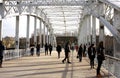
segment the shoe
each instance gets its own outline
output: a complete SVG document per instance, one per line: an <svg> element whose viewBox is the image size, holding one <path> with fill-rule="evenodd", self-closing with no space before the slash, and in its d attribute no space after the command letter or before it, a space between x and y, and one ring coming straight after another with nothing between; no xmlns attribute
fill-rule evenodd
<svg viewBox="0 0 120 78"><path fill-rule="evenodd" d="M1 69L3 67L1 66L0 66Z"/></svg>
<svg viewBox="0 0 120 78"><path fill-rule="evenodd" d="M62 63L64 63L64 60L62 60Z"/></svg>
<svg viewBox="0 0 120 78"><path fill-rule="evenodd" d="M93 67L89 68L92 69L92 68Z"/></svg>
<svg viewBox="0 0 120 78"><path fill-rule="evenodd" d="M81 60L78 61L81 62Z"/></svg>
<svg viewBox="0 0 120 78"><path fill-rule="evenodd" d="M70 62L66 62L70 64L72 63Z"/></svg>
<svg viewBox="0 0 120 78"><path fill-rule="evenodd" d="M95 77L99 78L102 78L101 74L99 74Z"/></svg>

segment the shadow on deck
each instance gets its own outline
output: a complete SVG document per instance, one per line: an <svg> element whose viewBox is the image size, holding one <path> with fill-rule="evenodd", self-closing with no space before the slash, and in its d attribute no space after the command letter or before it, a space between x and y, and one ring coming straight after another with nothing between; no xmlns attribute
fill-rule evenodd
<svg viewBox="0 0 120 78"><path fill-rule="evenodd" d="M45 56L42 52L40 57L34 56L30 56L17 59L6 61L3 62L3 68L0 69L0 78L96 78L96 66L95 69L90 69L90 68L87 57L84 57L82 61L83 62L79 62L77 58L76 57L76 52L71 53L71 62L73 63L69 64L65 63L64 64L61 62L64 57L64 52L61 52L61 57L59 60L57 57L57 53L58 52L54 51L52 52L52 56ZM107 72L106 70L102 68L101 74L102 72L102 78L108 78L108 73ZM112 76L113 75L109 76L109 78L115 78Z"/></svg>

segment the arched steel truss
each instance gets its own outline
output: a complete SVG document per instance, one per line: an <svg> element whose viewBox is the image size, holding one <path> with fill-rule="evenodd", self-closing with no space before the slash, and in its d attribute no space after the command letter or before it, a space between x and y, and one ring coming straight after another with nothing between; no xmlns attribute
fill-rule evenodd
<svg viewBox="0 0 120 78"><path fill-rule="evenodd" d="M62 8L63 14L61 15L62 14L57 14L57 11L58 8L68 6L80 6L79 9L75 9L76 7L71 10L77 10L78 10L79 14L80 15L76 16L78 19L78 23L77 21L78 26L78 28L81 20L82 19L83 19L85 15L92 15L96 17L106 26L107 26L107 27L117 39L120 39L119 33L116 28L112 25L113 24L108 22L113 20L114 13L113 15L113 10L115 9L119 11L120 11L119 5L115 5L114 0L113 1L105 0L89 0L91 1L87 0L4 0L3 3L0 3L0 9L1 7L0 15L1 13L1 18L3 18L7 16L15 14L14 15L28 14L33 15L34 15L42 19L48 26L51 25L52 21L57 21L57 18L56 20L50 19L53 17L64 17L64 22L63 20L64 24L66 23L66 19L67 15L65 16L64 12L66 11L67 12L67 10L63 10ZM100 3L106 4L105 5L105 10L104 8L105 13L103 14L99 14L102 12L98 11ZM54 8L52 7L53 9L56 7L57 7L57 8L55 12L56 12L56 14L54 14L54 10L49 9L49 7L50 9L52 5L53 7L54 5ZM49 14L49 11L53 11L52 14ZM71 16L73 15L75 19L75 14L70 14ZM56 6L60 6L61 7L58 7ZM68 11L69 13L70 11L70 10ZM67 9L69 9L68 7ZM69 15L67 16L69 17ZM56 25L55 23L54 25ZM83 11L80 11L81 10ZM54 29L54 26L53 27Z"/></svg>

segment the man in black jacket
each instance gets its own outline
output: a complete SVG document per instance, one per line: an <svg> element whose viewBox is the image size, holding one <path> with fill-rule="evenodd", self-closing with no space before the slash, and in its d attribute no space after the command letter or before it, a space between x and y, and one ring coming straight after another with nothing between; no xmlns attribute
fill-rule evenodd
<svg viewBox="0 0 120 78"><path fill-rule="evenodd" d="M78 54L79 62L83 61L82 60L82 56L83 52L82 43L79 47Z"/></svg>
<svg viewBox="0 0 120 78"><path fill-rule="evenodd" d="M65 57L62 61L63 64L66 59L67 59L67 63L71 63L69 60L69 56L70 50L69 43L68 41L65 45Z"/></svg>
<svg viewBox="0 0 120 78"><path fill-rule="evenodd" d="M0 68L2 68L3 56L3 52L5 49L4 44L3 46L2 41L0 41Z"/></svg>
<svg viewBox="0 0 120 78"><path fill-rule="evenodd" d="M58 44L56 48L56 49L58 53L58 58L60 58L60 54L61 50L62 49L60 45Z"/></svg>
<svg viewBox="0 0 120 78"><path fill-rule="evenodd" d="M101 41L98 46L97 51L97 58L98 62L97 71L97 77L100 77L101 76L100 71L102 64L105 59L104 50L103 41Z"/></svg>
<svg viewBox="0 0 120 78"><path fill-rule="evenodd" d="M90 64L91 68L94 68L94 59L96 54L96 50L94 46L94 44L90 44L92 45L88 48L88 53L90 61Z"/></svg>

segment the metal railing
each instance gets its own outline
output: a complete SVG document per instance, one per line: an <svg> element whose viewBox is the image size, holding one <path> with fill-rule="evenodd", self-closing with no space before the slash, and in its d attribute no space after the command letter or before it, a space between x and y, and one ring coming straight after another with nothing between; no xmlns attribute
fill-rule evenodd
<svg viewBox="0 0 120 78"><path fill-rule="evenodd" d="M112 56L106 55L105 56L105 61L103 63L103 67L107 69L105 70L108 70L108 78L109 78L111 73L112 74L117 78L120 78L120 59Z"/></svg>
<svg viewBox="0 0 120 78"><path fill-rule="evenodd" d="M18 58L26 56L30 56L30 48L26 49L19 49L5 50L4 52L4 56L3 60L9 60ZM40 52L44 52L44 48L40 48ZM34 49L34 55L36 53L36 49Z"/></svg>
<svg viewBox="0 0 120 78"><path fill-rule="evenodd" d="M13 49L11 50L5 50L4 53L4 58L2 59L7 60L8 60L17 58L29 55L30 51L29 49L25 50L27 49Z"/></svg>

